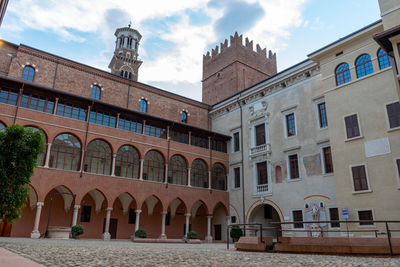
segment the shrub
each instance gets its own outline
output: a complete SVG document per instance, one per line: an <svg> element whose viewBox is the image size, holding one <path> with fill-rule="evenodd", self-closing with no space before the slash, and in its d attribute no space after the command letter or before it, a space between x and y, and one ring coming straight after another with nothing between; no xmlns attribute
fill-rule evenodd
<svg viewBox="0 0 400 267"><path fill-rule="evenodd" d="M76 226L73 226L71 230L73 238L74 237L78 236L84 233L84 229L83 226L79 225L74 225Z"/></svg>
<svg viewBox="0 0 400 267"><path fill-rule="evenodd" d="M198 236L197 232L193 231L191 231L187 233L187 238L190 239L197 239L198 237Z"/></svg>
<svg viewBox="0 0 400 267"><path fill-rule="evenodd" d="M241 228L237 227L233 227L230 231L230 237L234 239L239 239L242 235L243 237L243 232Z"/></svg>
<svg viewBox="0 0 400 267"><path fill-rule="evenodd" d="M145 230L140 229L135 232L135 237L144 238L148 237L147 236L147 234Z"/></svg>

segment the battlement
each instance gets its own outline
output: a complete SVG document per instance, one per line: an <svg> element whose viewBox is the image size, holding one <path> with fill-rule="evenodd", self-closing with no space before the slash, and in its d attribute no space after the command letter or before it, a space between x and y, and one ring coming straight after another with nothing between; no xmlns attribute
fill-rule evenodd
<svg viewBox="0 0 400 267"><path fill-rule="evenodd" d="M230 46L228 43L228 39L224 39L226 40L218 46L218 44L213 50L207 52L203 57L203 65L204 65L215 59L220 56L223 52L228 50L243 49L247 50L249 54L253 57L255 56L261 59L268 59L276 61L276 53L274 53L269 49L267 57L267 48L262 49L257 43L255 52L253 46L253 41L249 41L249 40L246 36L245 40L245 44L243 46L243 35L239 35L236 31L234 36L230 35Z"/></svg>

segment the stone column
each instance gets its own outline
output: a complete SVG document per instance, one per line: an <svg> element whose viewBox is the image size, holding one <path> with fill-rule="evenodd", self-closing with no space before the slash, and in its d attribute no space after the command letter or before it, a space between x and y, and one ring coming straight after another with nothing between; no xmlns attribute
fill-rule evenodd
<svg viewBox="0 0 400 267"><path fill-rule="evenodd" d="M167 184L168 182L168 164L165 164L165 172L164 183Z"/></svg>
<svg viewBox="0 0 400 267"><path fill-rule="evenodd" d="M185 215L186 219L185 226L185 236L186 238L189 231L189 224L190 226L189 221L190 223L189 219L190 220L191 213L186 213Z"/></svg>
<svg viewBox="0 0 400 267"><path fill-rule="evenodd" d="M135 229L135 233L138 229L139 231L140 219L140 212L141 214L142 210L137 210L134 212L136 212L136 216Z"/></svg>
<svg viewBox="0 0 400 267"><path fill-rule="evenodd" d="M47 145L47 149L46 154L45 163L44 167L47 168L49 168L49 163L50 157L51 147L52 143L48 143Z"/></svg>
<svg viewBox="0 0 400 267"><path fill-rule="evenodd" d="M188 176L188 180L187 183L188 187L191 187L191 168L188 168L187 171L188 175L186 176Z"/></svg>
<svg viewBox="0 0 400 267"><path fill-rule="evenodd" d="M74 205L74 208L72 222L72 227L76 225L77 223L78 216L78 212L81 206L79 205Z"/></svg>
<svg viewBox="0 0 400 267"><path fill-rule="evenodd" d="M143 180L143 173L144 159L140 159L140 166L139 179L142 180Z"/></svg>
<svg viewBox="0 0 400 267"><path fill-rule="evenodd" d="M209 215L207 217L207 236L205 237L205 241L209 243L211 243L213 239L213 237L211 235L211 221L212 217L213 216Z"/></svg>
<svg viewBox="0 0 400 267"><path fill-rule="evenodd" d="M111 176L115 176L115 163L117 154L113 154L112 157L112 165Z"/></svg>
<svg viewBox="0 0 400 267"><path fill-rule="evenodd" d="M165 225L167 212L163 211L165 212L162 212L162 222L161 233L160 238L162 239L166 239L167 237L165 233Z"/></svg>
<svg viewBox="0 0 400 267"><path fill-rule="evenodd" d="M111 215L111 211L114 209L110 207L107 208L106 221L105 226L105 230L103 234L103 240L110 240L111 236L109 232L110 220Z"/></svg>
<svg viewBox="0 0 400 267"><path fill-rule="evenodd" d="M43 202L37 202L36 206L37 206L36 214L35 219L33 231L31 233L31 238L40 238L39 225L41 215L41 211L44 204Z"/></svg>

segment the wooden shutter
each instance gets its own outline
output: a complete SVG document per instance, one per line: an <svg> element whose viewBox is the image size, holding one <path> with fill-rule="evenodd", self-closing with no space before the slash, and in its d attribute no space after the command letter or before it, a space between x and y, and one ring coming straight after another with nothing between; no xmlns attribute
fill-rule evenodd
<svg viewBox="0 0 400 267"><path fill-rule="evenodd" d="M265 144L265 126L266 125L262 124L260 125L259 125L255 127L256 135L256 146L260 145Z"/></svg>
<svg viewBox="0 0 400 267"><path fill-rule="evenodd" d="M258 181L258 185L260 185L267 184L268 182L267 165L267 163L265 162L260 162L262 163L257 163Z"/></svg>
<svg viewBox="0 0 400 267"><path fill-rule="evenodd" d="M352 167L352 171L354 186L354 190L357 191L368 190L368 184L366 175L365 166L354 166L356 167Z"/></svg>
<svg viewBox="0 0 400 267"><path fill-rule="evenodd" d="M387 105L387 110L389 122L390 128L400 127L400 102L395 102L397 103L394 103Z"/></svg>
<svg viewBox="0 0 400 267"><path fill-rule="evenodd" d="M347 138L351 138L356 137L360 135L358 125L358 119L356 114L352 115L347 117L345 117L345 121L346 127Z"/></svg>

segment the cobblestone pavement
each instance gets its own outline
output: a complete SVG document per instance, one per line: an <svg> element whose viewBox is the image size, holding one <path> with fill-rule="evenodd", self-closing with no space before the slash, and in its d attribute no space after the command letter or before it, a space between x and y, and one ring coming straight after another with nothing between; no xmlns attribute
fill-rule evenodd
<svg viewBox="0 0 400 267"><path fill-rule="evenodd" d="M226 250L226 244L151 244L133 243L129 241L72 240L60 240L16 238L0 238L0 246L47 266L173 266L271 266L275 267L300 266L350 266L367 267L400 266L400 258L333 256L295 254L239 252L234 250Z"/></svg>

